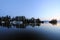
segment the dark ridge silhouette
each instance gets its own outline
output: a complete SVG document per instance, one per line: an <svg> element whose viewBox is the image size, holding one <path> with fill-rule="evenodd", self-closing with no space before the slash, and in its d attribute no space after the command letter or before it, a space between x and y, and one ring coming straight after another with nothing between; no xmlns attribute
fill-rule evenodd
<svg viewBox="0 0 60 40"><path fill-rule="evenodd" d="M52 19L52 20L48 22L54 25L58 24L57 23L57 20L56 19Z"/></svg>

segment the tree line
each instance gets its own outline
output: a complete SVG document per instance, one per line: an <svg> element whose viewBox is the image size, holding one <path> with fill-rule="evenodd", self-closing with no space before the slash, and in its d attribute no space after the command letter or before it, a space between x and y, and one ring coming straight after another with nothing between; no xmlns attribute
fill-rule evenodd
<svg viewBox="0 0 60 40"><path fill-rule="evenodd" d="M0 17L0 23L4 23L2 22L7 23L8 23L16 21L18 22L22 21L24 23L44 23L44 21L42 21L38 18L36 19L32 17L33 18L29 19L24 16L20 16L12 17L11 19L11 17L7 15L8 16L4 16ZM55 19L51 19L53 20L49 21L49 23L56 23L58 21Z"/></svg>
<svg viewBox="0 0 60 40"><path fill-rule="evenodd" d="M34 27L35 26L40 26L41 23L44 23L44 21L41 21L38 17L37 19L33 18L33 17L29 19L24 16L19 16L13 17L6 15L8 16L4 16L0 17L0 26L5 26L10 27L12 25L18 27L16 28L23 27L23 28L26 27L28 25L30 25ZM57 20L55 19L51 19L53 20L49 21L49 23L54 24L52 25L57 24Z"/></svg>

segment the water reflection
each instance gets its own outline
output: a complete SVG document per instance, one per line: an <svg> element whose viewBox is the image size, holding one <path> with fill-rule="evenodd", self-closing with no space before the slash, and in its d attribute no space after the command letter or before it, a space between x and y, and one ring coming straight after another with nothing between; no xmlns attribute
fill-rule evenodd
<svg viewBox="0 0 60 40"><path fill-rule="evenodd" d="M2 32L0 30L0 36L0 38L1 36L3 40L5 38L5 37L9 40L9 39L16 40L14 39L21 40L26 40L24 39L29 40L36 40L40 39L44 40L49 39L47 40L52 39L53 39L57 38L57 40L59 36L60 38L60 35L57 34L60 34L60 27L59 27L57 26L52 26L55 25L59 24L58 25L60 26L60 24L57 23L57 21L58 20L45 21L47 22L41 21L38 17L38 19L33 18L29 19L25 18L25 16L17 16L12 18L8 16L4 17L0 17L0 29L1 30L2 30ZM12 28L12 26L15 27L17 28ZM1 28L2 27L8 27L6 28ZM38 25L39 27L40 28L37 27ZM27 27L27 28L26 29L26 27ZM31 29L31 27L32 27L32 28ZM9 28L9 29L8 30L8 28ZM19 28L21 29L18 29ZM23 28L23 29L22 30L22 28ZM15 30L14 31L14 29L15 29ZM57 37L57 35L58 35L58 36ZM51 25L51 24L52 24L52 25ZM1 35L2 34L2 36ZM3 38L3 37L4 37L4 38Z"/></svg>
<svg viewBox="0 0 60 40"><path fill-rule="evenodd" d="M17 28L25 28L29 25L33 27L38 26L39 26L44 23L28 23L30 24L26 23L21 23L23 24L16 23L16 24L8 22L4 22L6 23L0 23L0 26L3 27L11 28L11 26L13 26ZM57 22L47 22L53 25L57 25Z"/></svg>
<svg viewBox="0 0 60 40"><path fill-rule="evenodd" d="M36 19L33 17L29 19L24 16L18 16L11 18L11 17L7 15L8 16L2 17L4 16L0 17L0 26L5 26L9 28L9 27L14 26L17 28L26 28L26 26L31 25L32 27L39 26L40 26L41 23L44 23L44 21L42 21L38 18ZM50 20L52 21L47 21L53 25L56 25L57 24L57 20L55 19Z"/></svg>
<svg viewBox="0 0 60 40"><path fill-rule="evenodd" d="M57 20L56 19L52 19L52 20L48 22L52 24L52 25L56 25L57 24Z"/></svg>
<svg viewBox="0 0 60 40"><path fill-rule="evenodd" d="M5 27L10 28L11 26L11 24L1 23L3 24L0 24L1 27Z"/></svg>
<svg viewBox="0 0 60 40"><path fill-rule="evenodd" d="M31 19L28 19L24 16L18 16L11 18L11 17L7 15L8 16L4 16L0 17L0 26L8 27L8 28L12 26L13 26L17 28L25 28L29 25L33 26L32 27L36 26L40 26L41 23L44 23L44 21L42 21L38 18L36 19L32 17Z"/></svg>
<svg viewBox="0 0 60 40"><path fill-rule="evenodd" d="M24 24L14 24L6 23L8 24L4 23L0 23L0 26L3 27L11 28L11 26L13 26L17 28L25 28L29 25L33 27L38 26L40 26L41 23L36 23Z"/></svg>
<svg viewBox="0 0 60 40"><path fill-rule="evenodd" d="M57 25L57 22L53 23L54 22L50 23L53 25Z"/></svg>

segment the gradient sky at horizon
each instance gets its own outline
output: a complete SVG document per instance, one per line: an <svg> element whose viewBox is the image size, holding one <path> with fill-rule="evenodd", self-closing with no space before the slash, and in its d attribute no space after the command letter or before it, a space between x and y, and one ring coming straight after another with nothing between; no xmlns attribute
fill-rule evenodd
<svg viewBox="0 0 60 40"><path fill-rule="evenodd" d="M0 0L0 16L2 16L9 15L13 17L14 16L26 16L28 18L34 17L35 18L40 18L41 20L45 20L56 19L60 20L60 0Z"/></svg>

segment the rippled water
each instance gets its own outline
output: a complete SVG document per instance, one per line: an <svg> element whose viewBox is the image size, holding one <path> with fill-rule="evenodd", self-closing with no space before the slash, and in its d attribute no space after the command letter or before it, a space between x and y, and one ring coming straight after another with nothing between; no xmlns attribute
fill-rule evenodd
<svg viewBox="0 0 60 40"><path fill-rule="evenodd" d="M9 28L4 26L0 26L0 36L1 38L0 39L4 39L8 40L11 39L13 40L18 39L22 39L20 40L25 39L29 39L27 38L31 39L35 39L33 40L37 39L46 40L60 40L60 23L55 24L55 25L48 23L42 23L44 24L40 24L40 26L34 25L28 25L24 27L18 28L17 28L14 26L9 27ZM32 38L30 38L30 37L31 37Z"/></svg>

